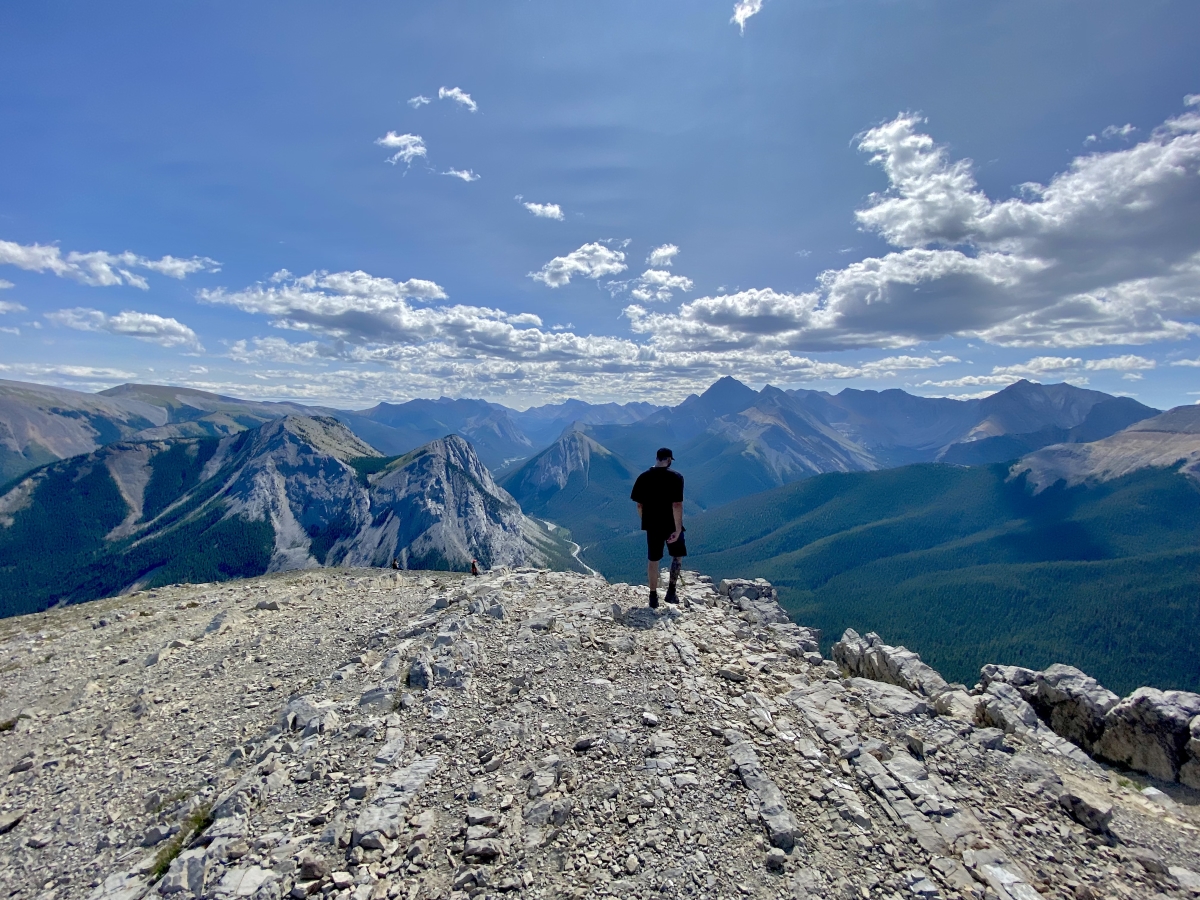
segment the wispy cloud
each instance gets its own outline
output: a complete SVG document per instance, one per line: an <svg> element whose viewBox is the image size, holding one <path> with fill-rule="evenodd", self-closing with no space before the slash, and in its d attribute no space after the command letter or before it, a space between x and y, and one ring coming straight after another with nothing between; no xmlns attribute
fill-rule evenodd
<svg viewBox="0 0 1200 900"><path fill-rule="evenodd" d="M451 168L441 174L457 178L465 182L471 182L479 180L480 176L469 169L461 170Z"/></svg>
<svg viewBox="0 0 1200 900"><path fill-rule="evenodd" d="M0 265L12 265L28 271L47 272L91 286L131 285L147 291L149 284L145 278L131 270L141 269L181 280L194 273L202 271L220 272L220 264L206 257L177 258L169 255L156 260L143 257L128 251L117 254L101 251L83 252L71 251L64 256L58 246L37 244L25 245L0 240Z"/></svg>
<svg viewBox="0 0 1200 900"><path fill-rule="evenodd" d="M202 351L197 335L191 328L174 319L151 314L127 310L112 316L95 309L78 307L47 313L45 317L56 324L82 331L101 332L130 337L168 347L187 347L195 351Z"/></svg>
<svg viewBox="0 0 1200 900"><path fill-rule="evenodd" d="M523 206L536 217L551 219L562 221L564 220L564 214L562 209L558 204L550 203L543 204L534 202L523 202ZM522 199L519 194L517 198L520 202Z"/></svg>
<svg viewBox="0 0 1200 900"><path fill-rule="evenodd" d="M552 288L556 288L569 284L572 277L577 276L594 279L623 271L627 268L623 252L611 249L603 244L594 242L584 245L567 255L554 258L537 271L528 273L528 277L541 282Z"/></svg>
<svg viewBox="0 0 1200 900"><path fill-rule="evenodd" d="M399 134L389 131L385 136L377 139L375 143L386 148L397 150L394 154L385 160L393 165L400 161L405 162L409 166L416 157L426 157L427 149L422 136L411 134Z"/></svg>
<svg viewBox="0 0 1200 900"><path fill-rule="evenodd" d="M26 307L19 303L11 301L0 301L0 314L5 314L26 311Z"/></svg>
<svg viewBox="0 0 1200 900"><path fill-rule="evenodd" d="M744 35L746 21L761 11L763 6L764 0L737 0L732 17L730 22L738 25L741 33Z"/></svg>
<svg viewBox="0 0 1200 900"><path fill-rule="evenodd" d="M653 268L669 267L673 265L674 258L680 252L679 247L673 244L667 243L653 249L646 259L646 263Z"/></svg>
<svg viewBox="0 0 1200 900"><path fill-rule="evenodd" d="M138 377L138 373L112 368L56 364L0 364L0 371L41 379L56 376L72 379L84 379L96 381L97 383L110 385L116 382L127 381Z"/></svg>
<svg viewBox="0 0 1200 900"><path fill-rule="evenodd" d="M417 109L424 105L428 105L432 102L431 98L422 95L418 95L408 99L407 104L412 108Z"/></svg>
<svg viewBox="0 0 1200 900"><path fill-rule="evenodd" d="M1084 141L1085 145L1095 143L1101 140L1111 140L1116 138L1127 139L1131 137L1138 129L1131 124L1126 124L1122 126L1111 125L1104 128L1098 136L1094 134L1089 134Z"/></svg>
<svg viewBox="0 0 1200 900"><path fill-rule="evenodd" d="M1121 356L1087 360L1077 357L1038 356L1022 363L993 367L990 373L964 376L950 380L924 382L921 386L942 387L1006 386L1022 379L1041 381L1059 379L1078 385L1089 383L1086 372L1109 371L1126 373L1124 378L1133 373L1138 380L1142 377L1139 370L1155 369L1158 363L1153 359L1131 354Z"/></svg>
<svg viewBox="0 0 1200 900"><path fill-rule="evenodd" d="M1155 369L1157 365L1156 360L1133 354L1127 354L1122 356L1093 360L1089 360L1084 363L1084 367L1088 370L1096 371L1111 370L1126 372Z"/></svg>
<svg viewBox="0 0 1200 900"><path fill-rule="evenodd" d="M477 103L472 99L470 95L458 87L451 88L441 87L438 93L439 99L450 99L454 101L472 112L476 112L478 108Z"/></svg>

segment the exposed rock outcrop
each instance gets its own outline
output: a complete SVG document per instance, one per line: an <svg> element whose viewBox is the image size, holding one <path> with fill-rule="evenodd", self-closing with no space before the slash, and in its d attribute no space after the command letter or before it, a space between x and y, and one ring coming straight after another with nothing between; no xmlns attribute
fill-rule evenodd
<svg viewBox="0 0 1200 900"><path fill-rule="evenodd" d="M849 628L833 649L833 659L848 673L900 685L928 696L931 684L936 712L996 728L1008 734L1029 734L1049 750L1083 761L1087 760L1075 747L1095 757L1167 781L1177 781L1200 789L1200 695L1181 691L1162 691L1144 686L1123 700L1077 668L1057 663L1042 671L1016 666L989 664L982 667L980 684L970 693L948 685L915 654L901 647L889 647L873 632L864 638Z"/></svg>
<svg viewBox="0 0 1200 900"><path fill-rule="evenodd" d="M1197 764L1196 745L1192 736L1200 731L1200 695L1179 691L1162 691L1144 686L1113 706L1105 716L1103 732L1096 743L1097 754L1104 758L1167 781L1180 779L1182 770L1187 766L1187 776L1192 787L1200 787L1195 778Z"/></svg>
<svg viewBox="0 0 1200 900"><path fill-rule="evenodd" d="M884 644L880 636L872 632L862 636L848 628L840 640L832 648L832 659L850 672L871 679L897 685L931 698L935 698L949 687L946 681L931 667L921 661L919 655L902 647L894 647Z"/></svg>

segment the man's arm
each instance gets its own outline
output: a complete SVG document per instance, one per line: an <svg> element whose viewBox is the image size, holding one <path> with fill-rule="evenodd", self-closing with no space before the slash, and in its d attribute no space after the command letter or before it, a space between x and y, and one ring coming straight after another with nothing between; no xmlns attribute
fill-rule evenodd
<svg viewBox="0 0 1200 900"><path fill-rule="evenodd" d="M683 502L674 502L672 505L672 511L674 519L675 530L673 534L668 538L668 542L673 543L679 539L683 529L682 521L683 509Z"/></svg>

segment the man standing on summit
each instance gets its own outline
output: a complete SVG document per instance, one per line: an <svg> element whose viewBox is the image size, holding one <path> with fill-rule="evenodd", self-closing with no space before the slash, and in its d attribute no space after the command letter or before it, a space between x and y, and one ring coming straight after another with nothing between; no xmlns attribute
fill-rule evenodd
<svg viewBox="0 0 1200 900"><path fill-rule="evenodd" d="M672 559L668 589L664 600L669 603L677 603L676 585L681 566L681 558L687 555L683 534L684 530L682 522L684 483L682 475L670 469L673 459L672 450L664 447L657 451L656 464L638 477L631 493L631 499L636 502L642 530L646 532L648 556L649 607L658 608L658 592L659 564L663 556L664 544Z"/></svg>

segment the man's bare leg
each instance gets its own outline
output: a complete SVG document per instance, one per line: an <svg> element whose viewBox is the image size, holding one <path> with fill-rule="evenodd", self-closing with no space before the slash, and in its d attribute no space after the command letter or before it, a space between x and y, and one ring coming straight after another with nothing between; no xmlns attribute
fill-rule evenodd
<svg viewBox="0 0 1200 900"><path fill-rule="evenodd" d="M648 563L648 582L650 593L650 605L652 609L658 606L657 590L659 579L659 562L651 559Z"/></svg>

